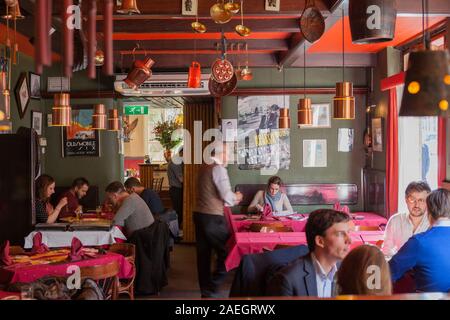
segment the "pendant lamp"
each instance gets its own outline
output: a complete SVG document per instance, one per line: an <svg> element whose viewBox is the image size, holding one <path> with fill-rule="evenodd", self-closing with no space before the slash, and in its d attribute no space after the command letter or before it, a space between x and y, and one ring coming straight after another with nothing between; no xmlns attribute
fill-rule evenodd
<svg viewBox="0 0 450 320"><path fill-rule="evenodd" d="M70 93L58 93L54 95L54 105L52 109L52 126L71 126L71 116L70 97Z"/></svg>
<svg viewBox="0 0 450 320"><path fill-rule="evenodd" d="M120 14L130 14L128 15L136 14L140 14L140 10L138 8L137 4L137 0L123 0L120 8L119 8L115 11Z"/></svg>
<svg viewBox="0 0 450 320"><path fill-rule="evenodd" d="M300 99L299 100L297 115L298 115L298 126L305 125L312 125L312 118L311 99L306 97L306 41L304 44L304 79L303 83L304 89L304 97Z"/></svg>
<svg viewBox="0 0 450 320"><path fill-rule="evenodd" d="M114 108L109 110L108 123L108 130L111 131L120 131L120 120L118 114L118 110Z"/></svg>
<svg viewBox="0 0 450 320"><path fill-rule="evenodd" d="M424 21L426 17L428 27L428 1L422 0L423 32L424 50L410 53L409 62L409 66L405 78L405 84L399 116L414 116L418 117L429 116L449 116L450 86L450 58L447 50L442 50L436 51L430 50L430 45L429 36Z"/></svg>
<svg viewBox="0 0 450 320"><path fill-rule="evenodd" d="M95 130L105 130L107 122L106 109L104 104L95 104L94 107L94 112L92 116L92 129Z"/></svg>
<svg viewBox="0 0 450 320"><path fill-rule="evenodd" d="M279 129L289 129L290 127L289 107L289 104L286 104L285 87L285 70L283 67L283 97L284 107L279 110L280 111L279 124Z"/></svg>
<svg viewBox="0 0 450 320"><path fill-rule="evenodd" d="M343 65L342 69L343 75L343 81L336 83L336 95L333 99L333 118L335 119L342 120L355 119L355 99L353 95L353 83L351 82L345 81L345 30L344 21L345 23L344 9L342 9L342 47L343 51L342 55L343 59Z"/></svg>

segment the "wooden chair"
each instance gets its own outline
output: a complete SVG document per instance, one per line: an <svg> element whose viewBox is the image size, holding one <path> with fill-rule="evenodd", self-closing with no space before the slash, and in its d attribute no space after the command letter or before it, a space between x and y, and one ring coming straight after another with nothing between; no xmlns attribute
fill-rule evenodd
<svg viewBox="0 0 450 320"><path fill-rule="evenodd" d="M359 225L355 225L354 230L355 231L381 231L380 227L378 226L367 226Z"/></svg>
<svg viewBox="0 0 450 320"><path fill-rule="evenodd" d="M157 192L161 192L162 188L163 180L164 182L164 177L160 177L162 178L153 178L152 181L152 189Z"/></svg>
<svg viewBox="0 0 450 320"><path fill-rule="evenodd" d="M107 264L103 265L88 266L80 268L81 278L84 279L90 278L96 282L102 290L104 294L106 300L117 300L117 292L119 285L119 281L118 277L119 271L119 265L117 261L114 261Z"/></svg>
<svg viewBox="0 0 450 320"><path fill-rule="evenodd" d="M132 264L133 270L133 275L131 279L119 279L119 286L117 292L118 295L124 293L129 296L131 300L134 300L134 283L136 274L135 261L135 245L130 243L115 243L110 246L109 251L119 254L125 257L126 260Z"/></svg>

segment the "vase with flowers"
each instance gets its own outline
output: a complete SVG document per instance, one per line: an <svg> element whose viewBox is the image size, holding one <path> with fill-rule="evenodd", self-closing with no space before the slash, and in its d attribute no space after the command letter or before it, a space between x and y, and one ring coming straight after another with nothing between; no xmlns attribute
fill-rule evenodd
<svg viewBox="0 0 450 320"><path fill-rule="evenodd" d="M182 142L182 137L172 137L173 133L178 129L182 129L182 123L176 120L169 120L167 121L162 121L158 122L152 132L155 134L155 140L159 141L163 147L165 151L164 152L164 156L166 161L170 161L172 149Z"/></svg>

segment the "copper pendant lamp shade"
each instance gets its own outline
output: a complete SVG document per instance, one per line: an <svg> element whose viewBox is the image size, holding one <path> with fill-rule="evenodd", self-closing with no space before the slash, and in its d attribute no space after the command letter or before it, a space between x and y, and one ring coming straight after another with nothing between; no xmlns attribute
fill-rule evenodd
<svg viewBox="0 0 450 320"><path fill-rule="evenodd" d="M121 7L116 10L117 13L122 14L130 14L128 15L135 14L139 14L141 13L137 6L137 0L123 0L122 3Z"/></svg>
<svg viewBox="0 0 450 320"><path fill-rule="evenodd" d="M54 95L54 105L52 109L52 126L71 126L71 116L70 97L70 93L60 93Z"/></svg>
<svg viewBox="0 0 450 320"><path fill-rule="evenodd" d="M336 84L336 95L333 99L333 119L340 119L344 120L349 119L355 119L355 99L353 95L353 83L349 82L340 82Z"/></svg>
<svg viewBox="0 0 450 320"><path fill-rule="evenodd" d="M8 6L8 14L2 16L3 19L14 20L20 20L26 18L21 14L19 2L17 0L16 3L11 6Z"/></svg>
<svg viewBox="0 0 450 320"><path fill-rule="evenodd" d="M152 73L151 68L155 62L151 58L147 57L144 61L136 60L133 65L133 69L129 73L124 81L129 87L133 89L137 89L141 84L151 77Z"/></svg>
<svg viewBox="0 0 450 320"><path fill-rule="evenodd" d="M448 109L450 98L450 75L449 64L450 58L447 51L441 51L423 50L425 51L411 52L409 60L409 67L406 73L405 81L405 85L399 116L416 116L420 117L427 116L450 116Z"/></svg>
<svg viewBox="0 0 450 320"><path fill-rule="evenodd" d="M104 104L95 104L94 107L94 112L92 116L92 129L97 130L105 130L107 122L106 109Z"/></svg>
<svg viewBox="0 0 450 320"><path fill-rule="evenodd" d="M279 128L280 129L288 129L290 128L290 124L289 109L290 108L286 107L280 109Z"/></svg>
<svg viewBox="0 0 450 320"><path fill-rule="evenodd" d="M312 125L312 112L311 105L312 103L310 98L301 98L303 99L299 99L298 110L297 112L298 116L298 126L303 125Z"/></svg>
<svg viewBox="0 0 450 320"><path fill-rule="evenodd" d="M120 129L120 121L118 115L118 110L116 109L111 109L110 111L109 109L108 126L108 130L111 131L119 131Z"/></svg>

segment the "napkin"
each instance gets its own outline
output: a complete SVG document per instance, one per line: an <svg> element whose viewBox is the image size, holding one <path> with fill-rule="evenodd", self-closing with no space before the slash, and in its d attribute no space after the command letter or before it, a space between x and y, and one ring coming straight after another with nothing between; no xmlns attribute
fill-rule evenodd
<svg viewBox="0 0 450 320"><path fill-rule="evenodd" d="M10 254L10 245L9 240L5 240L0 246L0 266L7 266L12 264L12 260Z"/></svg>
<svg viewBox="0 0 450 320"><path fill-rule="evenodd" d="M42 234L41 232L38 232L34 235L33 240L33 244L31 253L34 254L41 254L49 251L49 249L46 245L42 243Z"/></svg>
<svg viewBox="0 0 450 320"><path fill-rule="evenodd" d="M273 215L271 207L269 204L265 204L262 212L260 220L266 220L270 219Z"/></svg>
<svg viewBox="0 0 450 320"><path fill-rule="evenodd" d="M334 205L333 209L337 211L340 211L345 213L350 214L350 211L348 206L340 206L342 205L338 202L337 201Z"/></svg>
<svg viewBox="0 0 450 320"><path fill-rule="evenodd" d="M77 261L82 260L84 255L83 250L83 246L81 242L78 238L74 237L73 238L71 243L71 247L70 260L73 261Z"/></svg>

